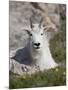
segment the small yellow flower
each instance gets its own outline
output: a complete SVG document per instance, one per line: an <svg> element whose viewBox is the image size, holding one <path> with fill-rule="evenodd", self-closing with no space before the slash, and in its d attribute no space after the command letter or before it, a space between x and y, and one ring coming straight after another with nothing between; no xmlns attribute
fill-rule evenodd
<svg viewBox="0 0 68 90"><path fill-rule="evenodd" d="M63 76L64 75L67 73L63 72Z"/></svg>
<svg viewBox="0 0 68 90"><path fill-rule="evenodd" d="M56 72L60 71L58 70L60 69L56 68Z"/></svg>
<svg viewBox="0 0 68 90"><path fill-rule="evenodd" d="M24 79L27 77L24 75L23 78Z"/></svg>

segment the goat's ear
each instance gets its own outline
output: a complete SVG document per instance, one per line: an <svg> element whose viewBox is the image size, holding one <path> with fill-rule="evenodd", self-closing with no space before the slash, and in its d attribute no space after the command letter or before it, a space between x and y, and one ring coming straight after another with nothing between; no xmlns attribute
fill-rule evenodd
<svg viewBox="0 0 68 90"><path fill-rule="evenodd" d="M49 31L50 26L44 25L43 23L43 30L45 31Z"/></svg>
<svg viewBox="0 0 68 90"><path fill-rule="evenodd" d="M30 30L26 29L25 32L26 30L27 34L31 35Z"/></svg>
<svg viewBox="0 0 68 90"><path fill-rule="evenodd" d="M48 28L46 27L43 28L44 31L48 31Z"/></svg>
<svg viewBox="0 0 68 90"><path fill-rule="evenodd" d="M57 31L57 28L56 27L46 26L45 28L44 26L44 31L51 32Z"/></svg>

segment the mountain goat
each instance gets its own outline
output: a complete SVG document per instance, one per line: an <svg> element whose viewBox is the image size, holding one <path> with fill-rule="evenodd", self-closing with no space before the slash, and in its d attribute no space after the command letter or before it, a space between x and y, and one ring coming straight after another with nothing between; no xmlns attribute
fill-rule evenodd
<svg viewBox="0 0 68 90"><path fill-rule="evenodd" d="M53 68L57 66L57 64L52 57L51 52L50 54L49 44L47 36L47 34L46 30L44 32L44 28L45 30L46 28L47 27L43 27L41 23L42 22L42 18L39 24L37 23L33 24L31 20L30 22L31 24L31 30L26 30L29 35L29 41L27 45L28 49L29 47L29 51L32 61L32 65L36 65L39 66L40 70L48 69Z"/></svg>

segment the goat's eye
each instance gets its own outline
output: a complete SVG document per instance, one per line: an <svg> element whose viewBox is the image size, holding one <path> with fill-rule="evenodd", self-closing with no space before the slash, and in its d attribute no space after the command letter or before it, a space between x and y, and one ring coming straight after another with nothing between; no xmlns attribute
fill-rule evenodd
<svg viewBox="0 0 68 90"><path fill-rule="evenodd" d="M43 35L43 33L40 34Z"/></svg>
<svg viewBox="0 0 68 90"><path fill-rule="evenodd" d="M32 34L29 35L32 36Z"/></svg>

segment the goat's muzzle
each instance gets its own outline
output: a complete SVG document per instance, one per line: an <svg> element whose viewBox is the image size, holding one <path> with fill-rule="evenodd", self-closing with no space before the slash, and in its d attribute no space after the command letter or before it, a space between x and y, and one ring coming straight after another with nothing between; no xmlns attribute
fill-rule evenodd
<svg viewBox="0 0 68 90"><path fill-rule="evenodd" d="M40 47L40 43L34 43L33 46L35 49L39 49Z"/></svg>

